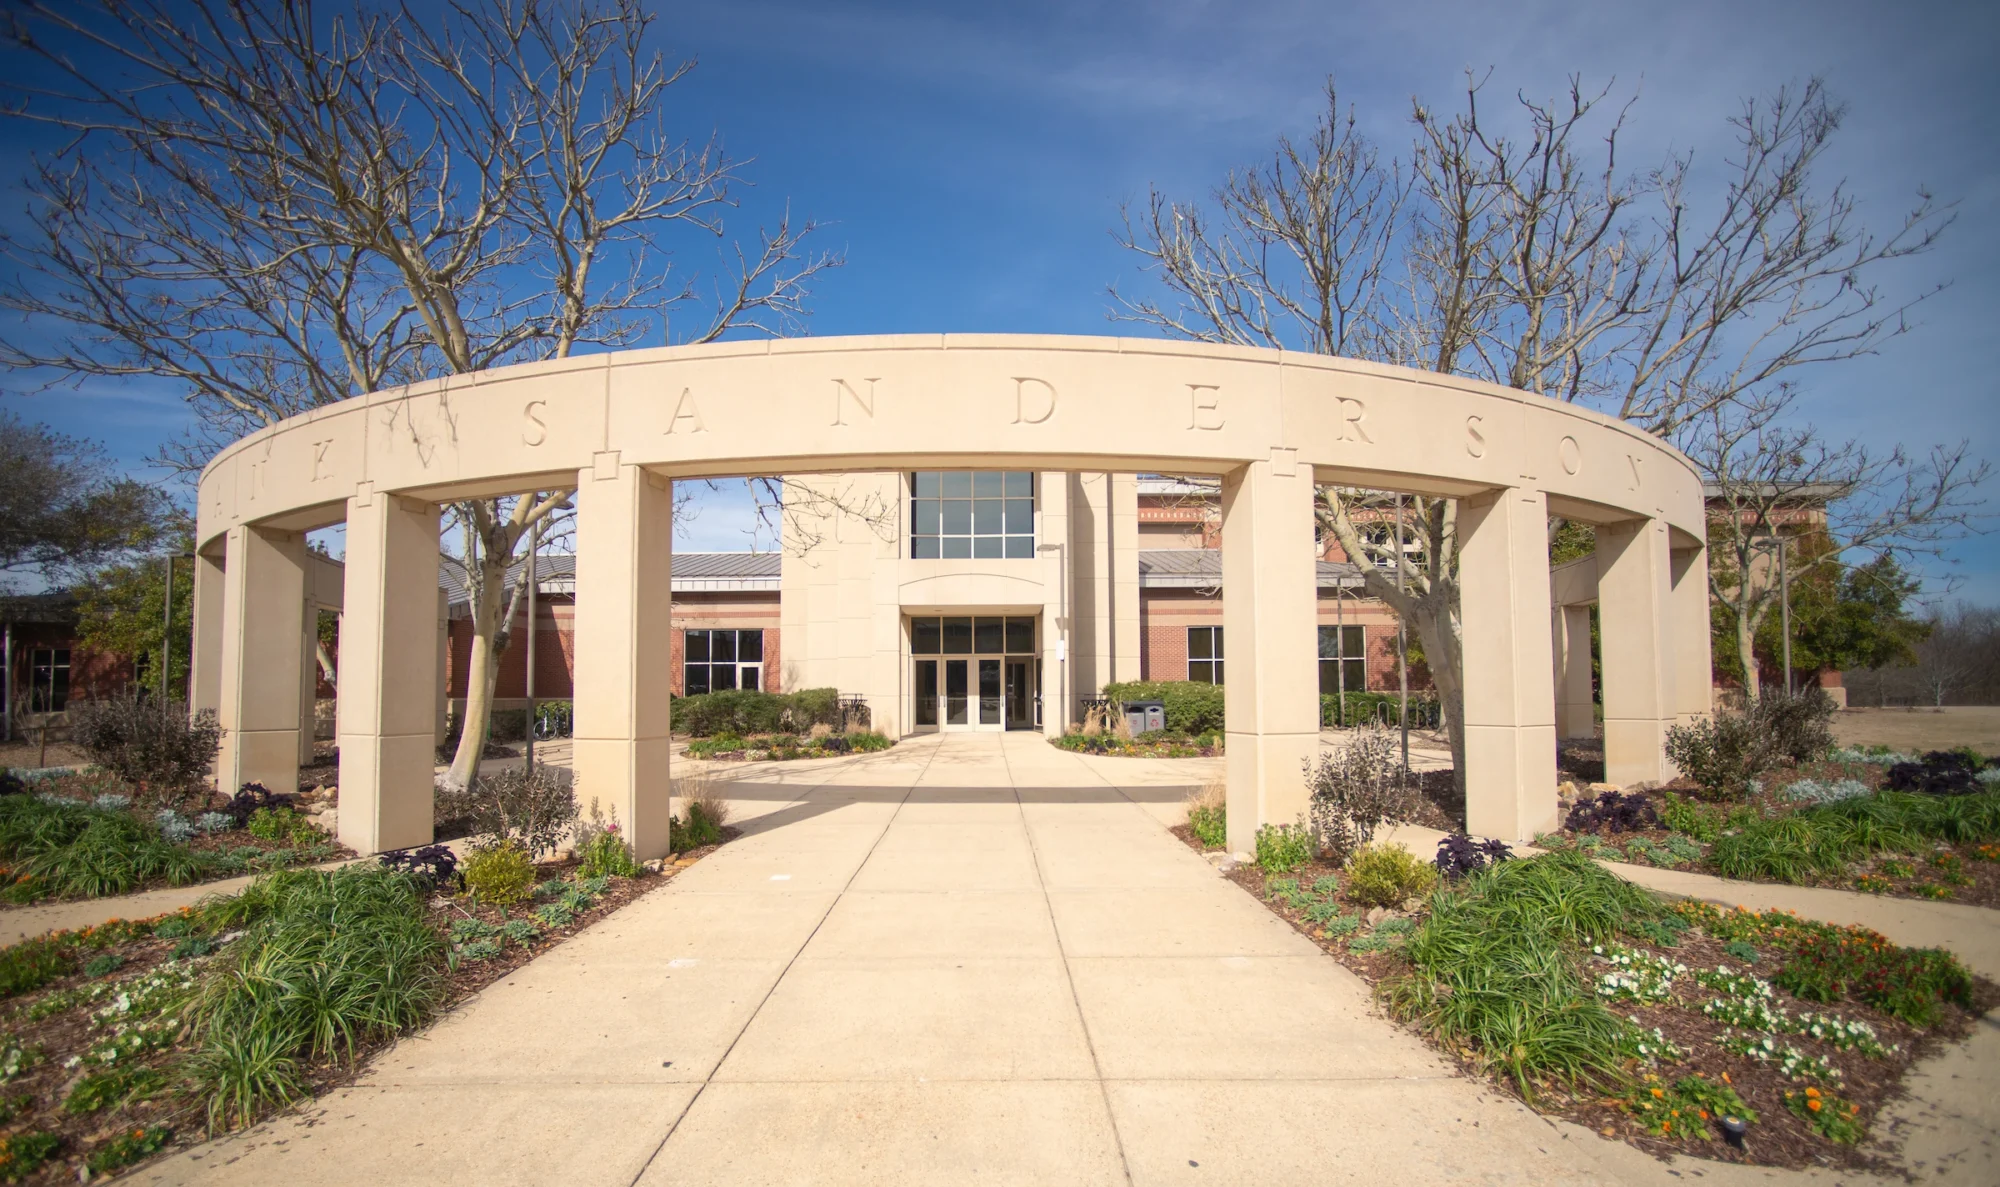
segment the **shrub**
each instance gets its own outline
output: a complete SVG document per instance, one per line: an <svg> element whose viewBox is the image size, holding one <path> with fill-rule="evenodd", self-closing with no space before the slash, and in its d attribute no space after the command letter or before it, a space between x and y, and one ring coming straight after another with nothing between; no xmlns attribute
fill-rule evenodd
<svg viewBox="0 0 2000 1187"><path fill-rule="evenodd" d="M1321 727L1349 727L1359 724L1393 724L1401 720L1401 696L1396 693L1348 691L1344 706L1338 693L1320 693ZM1409 721L1412 728L1435 726L1439 719L1438 704L1434 696L1413 693L1409 700Z"/></svg>
<svg viewBox="0 0 2000 1187"><path fill-rule="evenodd" d="M675 789L682 808L681 814L670 818L670 849L675 852L683 852L720 842L723 838L723 829L729 819L729 806L715 783L703 777L695 776L677 779Z"/></svg>
<svg viewBox="0 0 2000 1187"><path fill-rule="evenodd" d="M288 843L301 846L315 844L325 839L325 834L290 807L259 808L252 813L247 830L251 836L276 843Z"/></svg>
<svg viewBox="0 0 2000 1187"><path fill-rule="evenodd" d="M1860 929L1825 929L1801 938L1772 981L1801 999L1831 1003L1850 996L1916 1026L1927 1029L1941 1020L1943 1004L1971 1005L1972 977L1955 957L1940 949L1902 949L1879 935Z"/></svg>
<svg viewBox="0 0 2000 1187"><path fill-rule="evenodd" d="M1452 834L1441 839L1433 864L1440 878L1455 881L1512 857L1511 847L1497 839L1477 841L1465 834Z"/></svg>
<svg viewBox="0 0 2000 1187"><path fill-rule="evenodd" d="M784 694L747 690L729 690L674 699L670 713L675 729L699 738L725 733L747 734L805 730L818 723L838 728L843 722L837 689L819 688Z"/></svg>
<svg viewBox="0 0 2000 1187"><path fill-rule="evenodd" d="M63 1102L64 1109L71 1114L84 1115L134 1099L143 1099L166 1088L167 1077L157 1070L143 1067L110 1069L85 1075L77 1082Z"/></svg>
<svg viewBox="0 0 2000 1187"><path fill-rule="evenodd" d="M1629 1027L1608 1010L1579 971L1579 947L1643 923L1658 922L1659 902L1578 854L1560 853L1501 863L1468 878L1460 889L1434 893L1429 917L1410 936L1404 950L1413 972L1384 987L1391 1008L1449 1044L1472 1047L1490 1064L1511 1073L1524 1093L1531 1091L1529 1076L1555 1076L1607 1085L1619 1076L1624 1058L1619 1046Z"/></svg>
<svg viewBox="0 0 2000 1187"><path fill-rule="evenodd" d="M1359 847L1370 842L1381 823L1406 821L1414 813L1415 797L1409 786L1410 774L1401 763L1393 734L1382 726L1359 728L1339 750L1324 751L1307 768L1307 781L1311 794L1311 819L1320 844L1333 860L1341 862Z"/></svg>
<svg viewBox="0 0 2000 1187"><path fill-rule="evenodd" d="M1750 714L1760 729L1771 756L1787 758L1798 764L1822 759L1834 749L1835 741L1831 723L1837 707L1829 695L1815 685L1788 694L1782 687L1765 689L1754 703Z"/></svg>
<svg viewBox="0 0 2000 1187"><path fill-rule="evenodd" d="M1716 1117L1732 1116L1753 1124L1758 1117L1730 1085L1713 1083L1698 1075L1682 1077L1669 1087L1663 1087L1658 1076L1648 1074L1624 1101L1624 1107L1652 1134L1663 1137L1703 1139L1710 1137L1709 1122Z"/></svg>
<svg viewBox="0 0 2000 1187"><path fill-rule="evenodd" d="M1896 791L1921 792L1935 795L1961 795L1972 794L1991 787L1991 783L1982 779L1981 763L1977 758L1960 751L1930 751L1919 760L1899 762L1889 767L1886 774L1886 787Z"/></svg>
<svg viewBox="0 0 2000 1187"><path fill-rule="evenodd" d="M209 900L199 911L208 928L238 927L245 932L208 971L190 1011L189 1031L197 1047L186 1064L191 1083L207 1100L210 1125L249 1124L266 1108L287 1103L307 1093L300 1060L349 1059L363 1039L397 1033L424 1022L443 1000L447 945L425 918L423 892L410 877L375 866L357 865L334 871L287 871L264 876L235 898Z"/></svg>
<svg viewBox="0 0 2000 1187"><path fill-rule="evenodd" d="M184 702L142 698L134 691L113 698L82 701L69 707L71 741L97 765L133 784L176 796L198 786L214 759L223 731L209 709L190 715Z"/></svg>
<svg viewBox="0 0 2000 1187"><path fill-rule="evenodd" d="M471 786L462 790L443 788L436 793L435 810L439 819L462 821L472 833L517 840L531 857L553 850L577 817L577 806L568 771L539 765L531 773L517 767L480 776Z"/></svg>
<svg viewBox="0 0 2000 1187"><path fill-rule="evenodd" d="M632 849L622 836L614 806L609 823L605 822L597 800L593 798L588 820L577 825L574 850L579 862L578 874L583 877L615 876L628 877L638 876L639 866Z"/></svg>
<svg viewBox="0 0 2000 1187"><path fill-rule="evenodd" d="M1315 855L1311 830L1302 822L1297 824L1281 825L1268 824L1260 827L1255 836L1255 863L1267 873L1286 873L1308 863Z"/></svg>
<svg viewBox="0 0 2000 1187"><path fill-rule="evenodd" d="M48 938L33 938L0 950L0 1000L34 990L57 978L68 974L76 969L76 958L70 947Z"/></svg>
<svg viewBox="0 0 2000 1187"><path fill-rule="evenodd" d="M1666 755L1681 772L1712 797L1731 798L1748 795L1753 778L1768 765L1770 752L1761 728L1751 715L1723 709L1709 718L1668 728L1665 746Z"/></svg>
<svg viewBox="0 0 2000 1187"><path fill-rule="evenodd" d="M1429 894L1438 884L1438 871L1400 846L1390 844L1378 845L1368 844L1354 851L1345 868L1347 897L1353 901L1365 906L1396 907L1410 899Z"/></svg>
<svg viewBox="0 0 2000 1187"><path fill-rule="evenodd" d="M117 1134L89 1155L86 1160L87 1169L94 1174L106 1174L130 1165L163 1149L172 1136L171 1128L163 1125L155 1125Z"/></svg>
<svg viewBox="0 0 2000 1187"><path fill-rule="evenodd" d="M156 827L122 810L104 811L77 801L22 796L0 799L0 854L15 860L14 873L29 879L25 886L38 895L96 897L128 893L147 883L162 881L178 886L197 882L211 866L208 858L165 840Z"/></svg>
<svg viewBox="0 0 2000 1187"><path fill-rule="evenodd" d="M295 803L296 797L290 794L272 792L262 784L255 781L244 783L220 810L220 814L228 816L235 829L247 829L251 819L260 809L287 808Z"/></svg>
<svg viewBox="0 0 2000 1187"><path fill-rule="evenodd" d="M24 1133L0 1136L0 1176L11 1182L18 1182L44 1165L62 1149L65 1140L58 1134L31 1131Z"/></svg>
<svg viewBox="0 0 2000 1187"><path fill-rule="evenodd" d="M1565 821L1565 828L1573 831L1618 833L1658 827L1660 819L1649 798L1643 794L1606 791L1593 798L1580 801L1572 808Z"/></svg>
<svg viewBox="0 0 2000 1187"><path fill-rule="evenodd" d="M527 899L535 880L535 869L527 852L512 839L502 839L474 849L466 861L461 875L465 891L479 902L504 907Z"/></svg>
<svg viewBox="0 0 2000 1187"><path fill-rule="evenodd" d="M1138 681L1106 683L1103 688L1105 697L1119 706L1136 701L1157 700L1163 702L1167 730L1191 735L1220 731L1225 728L1225 693L1224 686L1192 681Z"/></svg>
<svg viewBox="0 0 2000 1187"><path fill-rule="evenodd" d="M382 853L377 860L384 868L409 875L422 889L429 891L450 889L456 881L458 861L456 856L448 846L440 843L426 846Z"/></svg>
<svg viewBox="0 0 2000 1187"><path fill-rule="evenodd" d="M83 970L85 975L92 978L100 978L115 972L127 962L124 956L114 953L104 953L90 959L84 966Z"/></svg>
<svg viewBox="0 0 2000 1187"><path fill-rule="evenodd" d="M1226 846L1226 789L1222 783L1209 783L1189 793L1187 821L1192 834L1206 850Z"/></svg>

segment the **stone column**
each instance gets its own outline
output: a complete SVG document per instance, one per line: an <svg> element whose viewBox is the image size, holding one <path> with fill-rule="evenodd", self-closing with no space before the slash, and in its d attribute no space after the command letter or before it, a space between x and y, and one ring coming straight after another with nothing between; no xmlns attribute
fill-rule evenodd
<svg viewBox="0 0 2000 1187"><path fill-rule="evenodd" d="M318 604L308 595L302 605L302 624L300 644L298 762L300 766L310 766L313 760L317 720L316 701L317 682Z"/></svg>
<svg viewBox="0 0 2000 1187"><path fill-rule="evenodd" d="M1673 549L1670 554L1671 608L1674 667L1674 716L1677 723L1686 724L1711 713L1713 689L1708 568L1705 546L1686 549Z"/></svg>
<svg viewBox="0 0 2000 1187"><path fill-rule="evenodd" d="M1069 675L1074 657L1066 616L1073 611L1068 568L1072 553L1069 479L1065 473L1052 471L1037 473L1037 547L1044 599L1037 640L1041 662L1041 689L1044 735L1051 738L1060 737L1079 716Z"/></svg>
<svg viewBox="0 0 2000 1187"><path fill-rule="evenodd" d="M1276 451L1273 462L1254 462L1224 477L1222 491L1222 549L1228 846L1233 853L1251 852L1259 825L1293 823L1309 806L1302 765L1318 751L1315 556L1310 468L1297 465L1289 451Z"/></svg>
<svg viewBox="0 0 2000 1187"><path fill-rule="evenodd" d="M1653 518L1597 528L1601 664L1607 781L1621 786L1662 781L1670 776L1663 754L1665 728L1674 722L1676 700L1667 524Z"/></svg>
<svg viewBox="0 0 2000 1187"><path fill-rule="evenodd" d="M193 634L190 683L191 711L208 710L219 714L221 703L224 586L226 573L225 556L219 552L199 554L195 560L192 613Z"/></svg>
<svg viewBox="0 0 2000 1187"><path fill-rule="evenodd" d="M1111 545L1108 558L1111 589L1111 636L1110 679L1123 682L1140 680L1141 631L1139 587L1138 488L1137 475L1132 473L1110 474L1110 511Z"/></svg>
<svg viewBox="0 0 2000 1187"><path fill-rule="evenodd" d="M671 484L632 465L620 465L616 451L598 455L596 466L578 475L576 544L574 767L580 801L597 800L607 813L613 811L640 860L661 857L668 853L671 800L669 749L671 526Z"/></svg>
<svg viewBox="0 0 2000 1187"><path fill-rule="evenodd" d="M217 761L218 787L232 793L245 782L259 782L275 792L289 793L297 791L300 719L299 624L305 593L306 546L303 534L242 526L228 530L222 597L219 720L225 731Z"/></svg>
<svg viewBox="0 0 2000 1187"><path fill-rule="evenodd" d="M1586 738L1594 735L1595 727L1590 629L1590 608L1588 604L1557 607L1554 618L1558 626L1557 685L1560 712L1558 716L1559 736L1563 738Z"/></svg>
<svg viewBox="0 0 2000 1187"><path fill-rule="evenodd" d="M434 713L434 737L436 746L443 747L449 734L449 678L450 656L449 642L450 620L450 591L440 586L436 593L437 615L436 640L436 675Z"/></svg>
<svg viewBox="0 0 2000 1187"><path fill-rule="evenodd" d="M439 510L436 505L366 490L349 499L342 623L338 661L337 739L340 756L338 831L340 841L364 854L428 844L433 839L433 798L436 758L433 712L438 672L434 620L438 583Z"/></svg>
<svg viewBox="0 0 2000 1187"><path fill-rule="evenodd" d="M1556 824L1555 726L1546 497L1541 491L1505 489L1460 500L1457 521L1460 564L1464 720L1468 833L1513 841L1529 839Z"/></svg>

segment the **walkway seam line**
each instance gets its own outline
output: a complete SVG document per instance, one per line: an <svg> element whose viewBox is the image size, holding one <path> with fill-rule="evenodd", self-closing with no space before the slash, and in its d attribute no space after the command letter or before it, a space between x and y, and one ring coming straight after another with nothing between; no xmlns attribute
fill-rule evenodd
<svg viewBox="0 0 2000 1187"><path fill-rule="evenodd" d="M1068 955L1053 910L1034 832L1027 816L1018 783L1014 778L1004 745L999 753L1013 789L1022 827L1030 846L1031 856L1035 864L1037 879L1074 1009L1092 1062L1094 1075L1125 1181L1128 1185L1133 1183L1133 1177L1099 1056L1078 996Z"/></svg>
<svg viewBox="0 0 2000 1187"><path fill-rule="evenodd" d="M916 786L928 771L936 752L932 753L913 782L904 788L904 795L869 848L813 927L779 972L723 1052L676 1115L652 1152L634 1175L627 1187L636 1187L698 1101L771 997L850 888L854 880L872 857ZM830 785L830 780L815 785L811 790L816 791ZM802 796L795 802L803 802L808 796Z"/></svg>

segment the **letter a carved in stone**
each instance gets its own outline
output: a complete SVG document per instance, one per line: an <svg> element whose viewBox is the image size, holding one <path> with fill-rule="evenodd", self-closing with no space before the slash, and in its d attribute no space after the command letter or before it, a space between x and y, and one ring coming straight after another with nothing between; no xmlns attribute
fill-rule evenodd
<svg viewBox="0 0 2000 1187"><path fill-rule="evenodd" d="M677 400L669 419L665 434L673 434L686 421L690 432L705 432L706 428L690 389L685 387Z"/></svg>

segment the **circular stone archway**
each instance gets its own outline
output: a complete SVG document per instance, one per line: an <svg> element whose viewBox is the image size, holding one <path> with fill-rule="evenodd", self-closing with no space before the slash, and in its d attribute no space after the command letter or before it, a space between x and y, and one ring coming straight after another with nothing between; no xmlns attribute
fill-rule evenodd
<svg viewBox="0 0 2000 1187"><path fill-rule="evenodd" d="M1318 747L1316 657L1296 644L1313 625L1313 484L1331 483L1457 497L1466 698L1468 825L1477 834L1523 839L1554 823L1554 661L1545 525L1551 512L1601 527L1596 592L1602 610L1608 744L1629 771L1666 772L1659 748L1666 726L1709 708L1706 576L1700 479L1684 455L1628 425L1565 403L1469 380L1319 356L1146 340L973 335L806 339L619 352L511 367L363 395L291 418L232 443L203 470L199 499L195 706L215 708L228 732L217 774L224 783L295 779L303 661L299 640L306 530L347 522L347 561L340 663L341 840L366 853L428 841L439 655L438 505L456 499L577 486L576 767L590 794L618 808L642 857L665 852L668 803L667 679L670 488L673 479L760 474L977 468L1213 474L1223 481L1224 624L1231 642L1227 737L1231 848L1246 848L1260 823L1292 820L1307 806L1300 765Z"/></svg>

